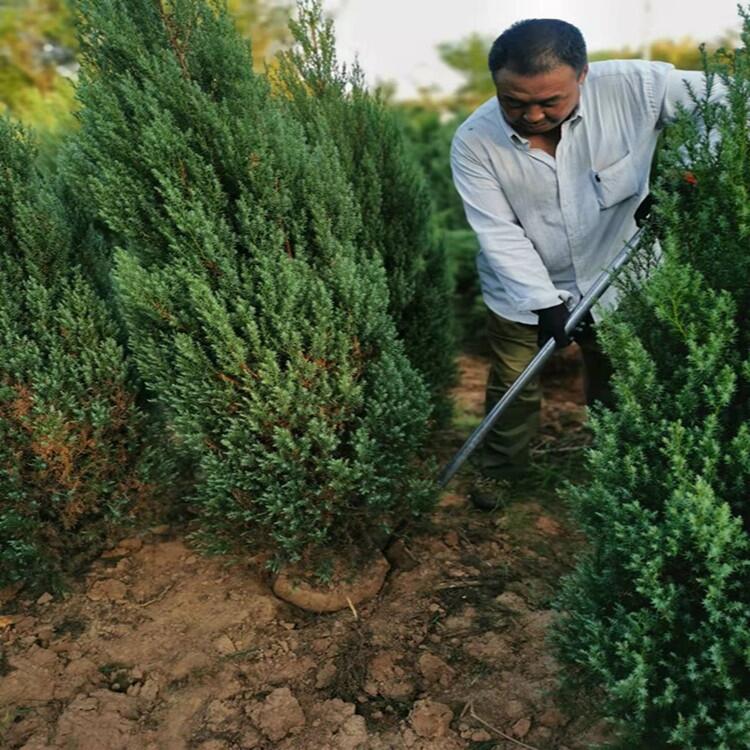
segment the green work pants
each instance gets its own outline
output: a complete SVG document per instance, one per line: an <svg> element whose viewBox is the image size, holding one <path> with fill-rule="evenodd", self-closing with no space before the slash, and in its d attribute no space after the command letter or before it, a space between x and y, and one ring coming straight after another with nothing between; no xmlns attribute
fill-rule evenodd
<svg viewBox="0 0 750 750"><path fill-rule="evenodd" d="M496 424L479 449L478 462L480 470L487 475L497 477L509 476L526 465L529 459L529 444L539 430L542 392L538 376L523 390ZM537 326L510 321L488 311L487 331L491 353L491 364L486 389L485 414L491 410L538 352L537 337ZM611 371L610 363L599 347L591 324L578 340L584 359L584 385L587 404L599 401L606 405L612 403L609 382Z"/></svg>

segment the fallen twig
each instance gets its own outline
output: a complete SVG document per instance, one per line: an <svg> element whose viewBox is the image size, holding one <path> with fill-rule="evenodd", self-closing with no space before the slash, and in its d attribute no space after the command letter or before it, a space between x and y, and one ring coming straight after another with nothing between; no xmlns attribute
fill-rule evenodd
<svg viewBox="0 0 750 750"><path fill-rule="evenodd" d="M464 707L460 717L463 718L468 713L470 717L477 721L485 727L499 736L503 739L527 750L539 750L539 749L514 738L493 726L480 717L474 710L473 701L469 701Z"/></svg>
<svg viewBox="0 0 750 750"><path fill-rule="evenodd" d="M347 595L346 600L348 605L354 616L354 619L357 620L359 619L358 613L354 605L349 597Z"/></svg>
<svg viewBox="0 0 750 750"><path fill-rule="evenodd" d="M174 581L165 587L156 597L150 600L139 605L141 607L146 607L163 599L170 589L174 586Z"/></svg>

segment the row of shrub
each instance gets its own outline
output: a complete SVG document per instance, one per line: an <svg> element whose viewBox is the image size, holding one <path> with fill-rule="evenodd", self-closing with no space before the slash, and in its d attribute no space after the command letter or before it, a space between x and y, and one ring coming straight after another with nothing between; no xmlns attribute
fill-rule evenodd
<svg viewBox="0 0 750 750"><path fill-rule="evenodd" d="M0 233L0 558L0 585L18 580L47 585L71 562L96 553L112 525L137 519L181 479L204 546L216 552L264 544L281 560L295 560L311 551L355 544L366 549L401 522L428 509L435 498L424 448L430 424L447 414L446 387L452 376L449 290L442 251L434 234L427 186L392 114L363 84L359 73L336 62L333 30L316 1L301 3L293 30L298 43L270 75L254 74L249 46L237 33L223 3L212 0L80 0L75 4L82 67L77 89L79 128L61 148L54 175L39 173L29 135L5 120L0 131L0 170L10 177L0 187L4 215L12 217Z"/></svg>
<svg viewBox="0 0 750 750"><path fill-rule="evenodd" d="M750 51L750 24L746 16L741 49L721 52L705 64L710 82L727 86L726 105L698 96L696 116L685 115L671 128L661 154L655 223L632 272L624 282L625 300L603 329L602 340L615 368L616 408L595 414L593 447L588 456L589 480L573 491L573 508L591 544L564 589L556 640L571 679L582 682L603 699L600 708L621 726L617 747L656 750L737 750L750 747L750 407L750 331L747 324L750 299ZM656 265L650 249L656 235L664 257Z"/></svg>

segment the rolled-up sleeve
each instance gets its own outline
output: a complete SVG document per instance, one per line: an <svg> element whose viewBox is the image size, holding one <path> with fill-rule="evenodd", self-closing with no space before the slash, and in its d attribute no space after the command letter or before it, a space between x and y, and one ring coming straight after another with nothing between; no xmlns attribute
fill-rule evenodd
<svg viewBox="0 0 750 750"><path fill-rule="evenodd" d="M567 291L556 289L539 254L519 223L498 181L472 151L458 133L453 140L451 150L451 166L454 184L463 202L467 220L477 237L483 254L497 278L503 286L511 302L520 313L551 307L569 299L571 295Z"/></svg>

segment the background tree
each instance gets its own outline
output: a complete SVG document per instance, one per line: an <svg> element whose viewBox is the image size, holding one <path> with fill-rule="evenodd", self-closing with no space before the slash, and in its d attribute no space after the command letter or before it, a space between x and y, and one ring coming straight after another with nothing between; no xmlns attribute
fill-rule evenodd
<svg viewBox="0 0 750 750"><path fill-rule="evenodd" d="M11 0L0 5L0 111L6 111L52 140L56 134L74 127L74 83L77 72L77 44L70 0ZM241 33L253 41L253 65L261 71L281 47L289 43L288 19L291 11L291 4L282 0L228 0L228 6Z"/></svg>

